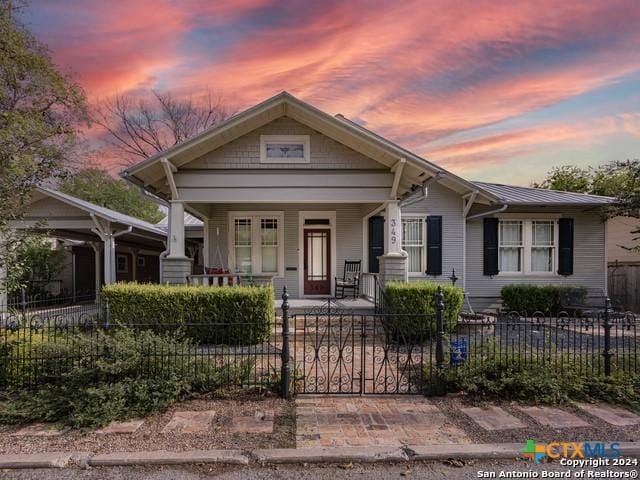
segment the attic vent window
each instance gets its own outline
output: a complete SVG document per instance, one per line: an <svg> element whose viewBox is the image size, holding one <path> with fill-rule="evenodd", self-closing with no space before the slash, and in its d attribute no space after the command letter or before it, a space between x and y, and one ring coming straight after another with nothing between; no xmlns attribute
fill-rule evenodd
<svg viewBox="0 0 640 480"><path fill-rule="evenodd" d="M260 138L260 159L261 163L310 163L310 139L308 135L262 135Z"/></svg>

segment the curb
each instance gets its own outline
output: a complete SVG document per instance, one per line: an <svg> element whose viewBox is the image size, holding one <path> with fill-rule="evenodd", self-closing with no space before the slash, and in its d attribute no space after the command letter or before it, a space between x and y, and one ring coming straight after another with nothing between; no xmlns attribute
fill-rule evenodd
<svg viewBox="0 0 640 480"><path fill-rule="evenodd" d="M258 463L269 464L302 463L332 463L355 462L364 463L387 462L394 462L407 461L409 457L403 448L395 447L319 447L315 448L291 449L274 449L256 450L252 452L252 456Z"/></svg>
<svg viewBox="0 0 640 480"><path fill-rule="evenodd" d="M121 466L144 465L169 465L192 464L225 464L248 465L250 459L241 452L237 450L210 450L206 451L197 451L175 452L162 451L140 452L130 452L114 453L98 455L89 458L87 464L90 466Z"/></svg>
<svg viewBox="0 0 640 480"><path fill-rule="evenodd" d="M247 454L239 450L208 450L177 452L160 451L140 452L124 452L96 455L84 452L57 452L27 455L0 455L0 469L19 469L62 468L74 466L92 466L97 467L122 466L210 464L247 465L252 461L261 464L282 464L359 463L429 461L441 461L451 459L478 460L501 459L508 460L518 458L523 447L522 443L492 444L444 444L425 446L383 447L327 447L292 449L267 449L255 450ZM620 442L619 446L621 457L640 457L640 443L630 442Z"/></svg>

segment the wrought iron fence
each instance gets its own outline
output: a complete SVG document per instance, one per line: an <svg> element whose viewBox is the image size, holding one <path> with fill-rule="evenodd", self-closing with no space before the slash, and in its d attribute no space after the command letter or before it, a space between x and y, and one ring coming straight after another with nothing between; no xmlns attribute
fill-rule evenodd
<svg viewBox="0 0 640 480"><path fill-rule="evenodd" d="M174 323L156 323L120 324L110 318L108 301L99 301L90 305L76 305L72 307L3 312L0 330L0 389L27 389L60 382L75 369L94 369L98 362L112 360L135 361L141 376L159 375L170 369L190 378L197 377L198 381L221 388L273 388L279 384L282 343L282 332L279 322L274 321L266 325L258 325L254 322L216 323L192 323L187 320Z"/></svg>
<svg viewBox="0 0 640 480"><path fill-rule="evenodd" d="M285 288L281 315L266 325L253 322L220 323L190 322L188 314L171 324L147 321L134 325L121 325L111 317L108 303L99 299L76 305L33 306L0 311L0 388L31 388L57 381L75 368L90 368L100 360L111 358L132 342L139 358L141 372L150 374L179 366L185 374L197 374L208 380L215 379L220 387L269 388L279 385L282 397L294 393L398 393L441 394L446 392L446 373L460 372L490 363L497 366L518 364L533 369L541 369L552 374L571 368L586 374L640 373L637 317L631 313L617 312L609 307L567 310L556 315L538 313L498 312L462 314L454 330L445 332L443 321L444 302L441 293L437 296L435 313L385 314L380 300L374 313L353 312L333 307L300 315L290 315ZM161 340L149 341L149 335L154 335Z"/></svg>

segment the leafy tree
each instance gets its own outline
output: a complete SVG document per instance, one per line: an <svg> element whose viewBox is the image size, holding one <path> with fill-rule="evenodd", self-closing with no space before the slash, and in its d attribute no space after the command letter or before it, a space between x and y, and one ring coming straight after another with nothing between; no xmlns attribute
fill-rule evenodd
<svg viewBox="0 0 640 480"><path fill-rule="evenodd" d="M540 183L533 183L534 188L540 188L581 193L588 193L590 189L592 180L592 174L590 170L581 168L573 165L556 166L548 173L546 178Z"/></svg>
<svg viewBox="0 0 640 480"><path fill-rule="evenodd" d="M6 270L9 265L16 273L15 256L26 237L24 232L13 232L8 228L9 222L20 219L32 188L47 179L62 175L77 139L77 127L87 116L85 97L81 88L67 75L60 73L53 63L45 46L38 42L17 20L21 5L11 0L0 0L0 269Z"/></svg>
<svg viewBox="0 0 640 480"><path fill-rule="evenodd" d="M221 99L215 96L209 91L198 97L179 97L169 92L160 92L153 90L148 97L142 98L132 95L117 95L97 104L92 114L92 121L103 129L108 135L108 141L119 153L119 157L124 159L124 166L143 160L176 144L180 143L228 118L230 112Z"/></svg>
<svg viewBox="0 0 640 480"><path fill-rule="evenodd" d="M15 286L25 287L28 295L42 294L46 292L44 289L62 270L66 261L64 250L53 247L51 240L41 235L30 235L25 238L17 255L17 260L23 267L18 270L20 277L16 279Z"/></svg>
<svg viewBox="0 0 640 480"><path fill-rule="evenodd" d="M617 202L604 210L605 215L609 218L617 216L640 218L640 160L617 161L611 162L594 168L584 169L571 165L567 165L553 168L542 182L532 184L535 187L615 197ZM633 238L634 242L640 242L640 221L638 227L630 232L637 236ZM640 252L640 244L623 247Z"/></svg>
<svg viewBox="0 0 640 480"><path fill-rule="evenodd" d="M153 223L160 221L164 216L160 211L157 203L142 194L139 188L121 179L112 177L106 170L96 166L92 166L80 170L62 180L60 187L61 191L101 206Z"/></svg>

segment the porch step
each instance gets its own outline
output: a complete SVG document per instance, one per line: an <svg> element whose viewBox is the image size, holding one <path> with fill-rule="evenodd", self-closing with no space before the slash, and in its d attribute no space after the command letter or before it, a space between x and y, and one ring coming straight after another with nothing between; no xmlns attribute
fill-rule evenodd
<svg viewBox="0 0 640 480"><path fill-rule="evenodd" d="M346 298L344 299L331 299L331 310L338 311L347 311L354 314L370 314L374 312L376 306L371 302L363 298ZM327 311L329 298L320 298L306 299L289 299L289 314L313 314ZM281 306L282 302L280 298L275 301L276 312L279 316L282 312Z"/></svg>

